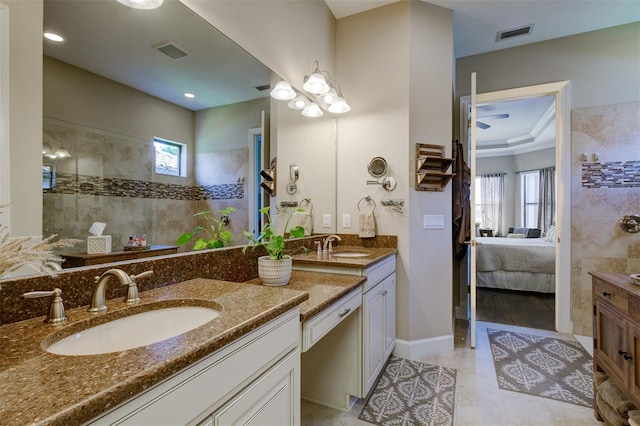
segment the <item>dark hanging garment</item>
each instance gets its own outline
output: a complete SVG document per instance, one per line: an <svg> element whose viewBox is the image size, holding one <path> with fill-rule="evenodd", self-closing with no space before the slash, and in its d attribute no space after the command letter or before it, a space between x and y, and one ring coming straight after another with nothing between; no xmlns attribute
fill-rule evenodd
<svg viewBox="0 0 640 426"><path fill-rule="evenodd" d="M470 217L470 190L471 176L469 167L465 164L463 153L463 145L459 142L455 140L455 146L456 152L454 164L454 175L452 184L453 200L452 212L453 220L453 242L454 256L459 262L464 258L467 251L467 246L464 242L469 241L471 236Z"/></svg>

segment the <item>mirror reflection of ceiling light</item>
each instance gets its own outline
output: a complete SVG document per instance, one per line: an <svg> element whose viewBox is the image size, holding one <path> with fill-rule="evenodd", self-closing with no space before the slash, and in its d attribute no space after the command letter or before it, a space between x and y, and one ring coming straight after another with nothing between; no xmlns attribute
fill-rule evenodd
<svg viewBox="0 0 640 426"><path fill-rule="evenodd" d="M51 41L58 42L63 42L64 40L65 39L61 36L55 33L49 32L45 32L44 35L45 38Z"/></svg>
<svg viewBox="0 0 640 426"><path fill-rule="evenodd" d="M185 92L187 93L184 93L184 96L191 99L195 98L195 94L189 92Z"/></svg>
<svg viewBox="0 0 640 426"><path fill-rule="evenodd" d="M164 0L116 0L120 3L126 6L136 9L154 9L160 7L163 3Z"/></svg>

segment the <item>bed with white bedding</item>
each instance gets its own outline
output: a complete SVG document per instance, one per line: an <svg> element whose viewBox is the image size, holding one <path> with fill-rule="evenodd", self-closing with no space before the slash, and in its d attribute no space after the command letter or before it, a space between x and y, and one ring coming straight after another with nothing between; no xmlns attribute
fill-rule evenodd
<svg viewBox="0 0 640 426"><path fill-rule="evenodd" d="M492 288L549 293L555 293L555 259L556 245L545 238L516 238L478 237L476 249L476 282L478 287L488 287Z"/></svg>

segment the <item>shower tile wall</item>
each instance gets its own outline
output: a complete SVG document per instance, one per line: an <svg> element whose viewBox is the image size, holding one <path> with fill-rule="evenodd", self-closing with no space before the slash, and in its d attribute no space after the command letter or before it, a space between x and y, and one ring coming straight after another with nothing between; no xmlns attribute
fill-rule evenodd
<svg viewBox="0 0 640 426"><path fill-rule="evenodd" d="M43 164L55 165L57 178L56 187L52 190L43 190L43 235L57 234L66 237L74 237L85 241L90 225L95 221L108 223L104 233L112 236L113 250L117 250L127 242L129 235L146 233L150 244L172 244L183 231L193 229L196 225L193 213L206 209L217 209L231 205L246 215L245 184L226 174L205 174L195 179L160 175L155 174L153 166L153 151L149 140L89 128L45 117L44 126L44 142L54 149L63 145L72 154L71 158L50 160L45 158ZM216 158L217 164L237 163L238 154L221 151L220 155L214 153L207 156ZM218 168L202 159L195 162L204 168ZM86 252L86 244L80 244L73 248L77 252Z"/></svg>
<svg viewBox="0 0 640 426"><path fill-rule="evenodd" d="M592 292L590 271L629 273L640 273L640 233L630 234L623 231L618 227L618 220L627 214L640 214L640 102L627 103L574 109L571 116L572 169L571 220L571 287L572 309L571 316L575 334L592 336ZM587 161L581 162L581 154L586 154ZM594 153L599 157L592 162Z"/></svg>

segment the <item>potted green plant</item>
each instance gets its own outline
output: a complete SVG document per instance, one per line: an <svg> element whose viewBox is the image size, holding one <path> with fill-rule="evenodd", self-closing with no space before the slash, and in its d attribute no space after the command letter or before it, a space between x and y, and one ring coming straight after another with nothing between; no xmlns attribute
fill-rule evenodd
<svg viewBox="0 0 640 426"><path fill-rule="evenodd" d="M269 212L270 208L266 207L258 210L266 216L266 223L257 239L252 232L242 231L249 241L243 248L243 254L250 247L254 250L258 247L263 247L269 255L258 257L258 274L265 285L273 286L286 285L289 281L291 275L292 263L291 255L285 253L285 244L288 226L291 219L294 215L304 213L304 209L298 209L290 213L283 229L282 234L277 234L272 224ZM304 237L305 232L303 226L297 226L289 230L290 237L297 238ZM299 249L309 252L304 246Z"/></svg>
<svg viewBox="0 0 640 426"><path fill-rule="evenodd" d="M202 211L194 214L194 217L202 217L205 221L205 225L200 224L191 232L185 232L176 241L176 245L183 245L195 239L197 233L203 233L207 238L201 237L196 240L192 250L213 249L223 247L231 241L232 237L232 232L222 229L228 222L228 216L236 209L232 207L228 207L219 211L220 219L212 216L211 211Z"/></svg>

